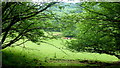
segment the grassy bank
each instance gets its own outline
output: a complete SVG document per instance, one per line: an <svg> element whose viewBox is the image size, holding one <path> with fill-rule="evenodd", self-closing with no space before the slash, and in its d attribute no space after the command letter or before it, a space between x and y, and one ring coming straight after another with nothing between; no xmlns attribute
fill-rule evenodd
<svg viewBox="0 0 120 68"><path fill-rule="evenodd" d="M30 41L27 42L19 46L11 47L9 47L3 50L3 65L7 65L20 66L24 65L27 66L85 66L89 64L78 63L80 62L77 61L88 60L98 61L105 62L109 62L118 61L118 59L114 56L106 55L106 54L90 53L85 52L77 53L77 52L75 53L70 51L65 48L65 41L67 40L63 39L61 39L55 40L57 39L53 39L51 40L47 40L46 43L42 43L39 45L36 44ZM62 60L57 60L57 59L61 59Z"/></svg>

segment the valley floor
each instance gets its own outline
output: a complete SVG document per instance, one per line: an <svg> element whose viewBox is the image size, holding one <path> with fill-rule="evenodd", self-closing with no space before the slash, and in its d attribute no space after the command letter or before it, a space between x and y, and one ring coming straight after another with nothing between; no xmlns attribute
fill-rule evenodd
<svg viewBox="0 0 120 68"><path fill-rule="evenodd" d="M105 62L109 63L117 61L119 61L119 59L114 56L104 54L94 53L80 52L82 53L78 52L72 52L67 49L66 49L65 45L65 41L67 41L64 39L53 39L51 40L47 40L46 43L42 43L39 45L36 44L30 41L27 42L19 46L11 47L9 47L3 50L3 66L9 65L16 66L23 66L21 65L30 66L99 66L100 64L100 62ZM66 40L68 41L70 41L70 40ZM19 40L18 44L20 42Z"/></svg>

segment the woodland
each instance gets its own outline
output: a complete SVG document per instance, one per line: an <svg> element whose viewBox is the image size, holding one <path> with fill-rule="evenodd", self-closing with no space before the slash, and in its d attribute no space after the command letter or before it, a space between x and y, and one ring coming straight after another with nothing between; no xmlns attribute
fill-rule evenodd
<svg viewBox="0 0 120 68"><path fill-rule="evenodd" d="M75 3L55 2L2 2L2 23L0 23L2 26L2 32L0 37L1 39L2 47L1 52L2 50L2 61L3 67L9 66L10 67L14 66L18 68L22 68L20 66L33 68L37 66L49 67L47 66L59 66L57 67L63 66L66 68L75 66L75 67L98 68L119 68L120 66L120 2L85 2Z"/></svg>

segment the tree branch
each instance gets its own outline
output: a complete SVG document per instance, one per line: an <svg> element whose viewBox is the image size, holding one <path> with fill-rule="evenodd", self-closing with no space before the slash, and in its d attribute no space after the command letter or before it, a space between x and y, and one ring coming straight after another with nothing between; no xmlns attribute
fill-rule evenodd
<svg viewBox="0 0 120 68"><path fill-rule="evenodd" d="M116 22L120 22L120 20L116 20L104 14L97 12L91 10L86 8L86 7L83 8L93 13L104 16L108 19L102 19L103 21L107 21ZM98 20L99 20L99 19L98 18Z"/></svg>
<svg viewBox="0 0 120 68"><path fill-rule="evenodd" d="M2 44L3 44L6 38L8 33L12 26L18 22L19 20L20 22L20 19L17 17L18 18L14 17L10 24L8 25L9 26L4 29L2 29L2 33L5 32L5 33L2 39ZM59 2L53 2L51 3L50 3L43 9L37 12L36 12L32 15L25 17L21 18L21 20L23 20L30 18L36 15L41 12L42 12L48 8L49 7L50 7L55 4Z"/></svg>
<svg viewBox="0 0 120 68"><path fill-rule="evenodd" d="M14 43L20 39L19 37L23 35L26 31L24 30L28 29L28 27L30 27L32 24L35 24L33 23L31 23L30 26L29 24L27 28L26 28L14 39L10 41L11 42L7 44L2 47L3 49L9 46ZM24 31L25 31L25 32L24 33ZM3 44L3 41L2 42Z"/></svg>

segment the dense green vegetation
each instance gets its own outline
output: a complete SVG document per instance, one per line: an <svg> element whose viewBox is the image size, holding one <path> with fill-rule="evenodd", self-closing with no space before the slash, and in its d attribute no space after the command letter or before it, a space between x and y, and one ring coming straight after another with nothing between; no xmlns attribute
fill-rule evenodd
<svg viewBox="0 0 120 68"><path fill-rule="evenodd" d="M2 2L2 21L3 19L2 26L2 35L1 39L2 39L3 62L3 66L18 66L16 67L25 66L31 66L29 67L38 66L82 66L86 67L90 66L95 67L93 66L101 67L108 66L106 67L114 66L118 67L120 63L119 58L120 60L120 12L120 6L119 8L120 4L119 2L92 2L70 3L65 3L53 2L47 3L43 2L43 3L21 2Z"/></svg>
<svg viewBox="0 0 120 68"><path fill-rule="evenodd" d="M89 3L83 3L79 5L83 7L83 12L81 13L77 13L70 15L68 15L67 20L71 21L72 22L71 24L75 24L77 26L71 25L76 29L71 28L75 31L76 31L76 36L77 40L73 41L69 44L69 47L72 49L74 49L78 51L86 51L93 52L104 53L112 55L114 55L119 58L120 58L119 54L118 56L120 49L120 25L119 27L120 21L120 14L118 12L120 11L119 8L120 10L119 3L108 3L110 2L104 3L106 2L100 3L94 3L96 2L92 3L91 2ZM72 21L70 20L74 20ZM66 23L68 23L67 21ZM69 28L69 25L68 26Z"/></svg>
<svg viewBox="0 0 120 68"><path fill-rule="evenodd" d="M39 43L41 38L45 38L43 33L43 29L51 28L50 24L46 21L50 21L45 19L51 19L51 14L50 16L47 12L45 13L41 13L44 11L48 8L58 2L47 3L43 4L45 3L38 3L38 4L27 2L22 2L24 3L18 2L3 2L2 5L3 6L2 9L2 15L3 13L2 21L3 19L2 24L2 36L3 34L2 41L2 45L3 43L2 47L3 49L9 46L10 46L21 39L23 39L23 40L27 38L27 39L32 41L35 42L39 41Z"/></svg>

